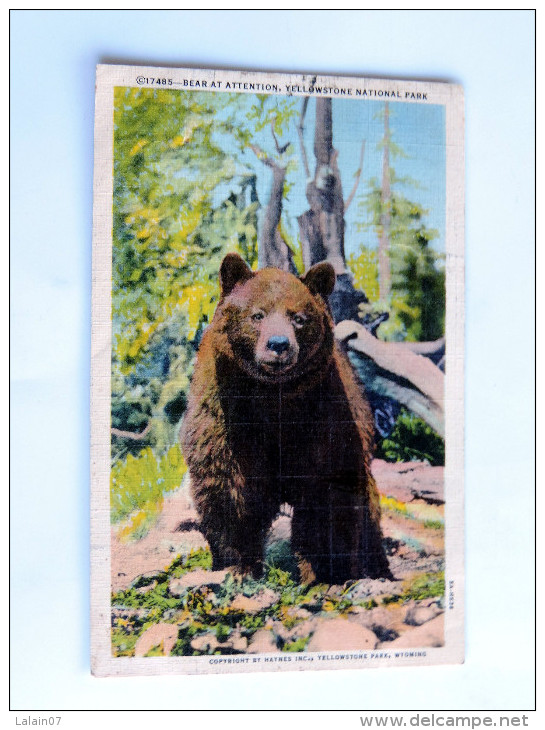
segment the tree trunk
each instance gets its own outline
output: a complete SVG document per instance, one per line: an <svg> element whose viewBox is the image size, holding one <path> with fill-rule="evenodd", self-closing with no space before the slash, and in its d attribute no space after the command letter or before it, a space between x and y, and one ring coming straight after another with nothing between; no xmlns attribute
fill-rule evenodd
<svg viewBox="0 0 545 730"><path fill-rule="evenodd" d="M306 270L316 263L326 260L333 265L337 276L337 280L334 291L330 298L330 305L335 322L344 319L358 319L358 305L368 301L364 294L355 290L345 262L344 238L345 226L345 206L341 178L337 162L337 153L333 145L332 98L320 98L316 99L316 114L314 138L314 152L316 163L314 177L307 182L306 194L310 208L298 218L304 265ZM303 123L307 105L305 104L302 111L300 126L300 137L304 166L308 169L302 134Z"/></svg>
<svg viewBox="0 0 545 730"><path fill-rule="evenodd" d="M344 205L341 180L337 162L337 153L333 147L332 122L332 100L328 98L316 98L316 115L314 139L314 151L316 162L314 178L308 182L306 192L310 210L304 213L299 219L301 239L303 243L303 257L306 270L319 261L327 260L334 266L336 273L342 275L346 272L344 249Z"/></svg>
<svg viewBox="0 0 545 730"><path fill-rule="evenodd" d="M265 209L260 233L258 259L260 268L269 267L274 267L297 274L291 250L281 236L279 228L282 210L283 191L286 169L277 165L269 159L266 164L273 170L273 178L269 200Z"/></svg>
<svg viewBox="0 0 545 730"><path fill-rule="evenodd" d="M258 245L258 268L273 267L296 274L297 270L293 260L293 255L291 250L280 234L280 224L283 202L283 191L286 172L286 168L269 157L258 146L250 144L250 148L265 165L271 168L273 176L269 199L264 211ZM271 124L272 133L278 154L286 150L280 148L274 132L273 125Z"/></svg>
<svg viewBox="0 0 545 730"><path fill-rule="evenodd" d="M386 101L384 113L384 138L382 172L381 214L380 223L380 232L378 250L379 286L379 294L381 302L388 302L391 292L391 274L389 250L390 229L391 225L390 202L391 197L390 182L390 162L389 158L390 152L389 104Z"/></svg>

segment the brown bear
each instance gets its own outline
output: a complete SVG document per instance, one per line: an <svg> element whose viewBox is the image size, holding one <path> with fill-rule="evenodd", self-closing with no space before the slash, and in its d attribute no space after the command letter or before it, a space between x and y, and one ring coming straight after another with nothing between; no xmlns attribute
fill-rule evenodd
<svg viewBox="0 0 545 730"><path fill-rule="evenodd" d="M181 434L182 447L190 471L192 491L205 536L211 548L214 569L234 566L257 577L262 573L266 535L283 502L293 506L292 547L299 562L302 582L342 583L353 578L391 576L382 541L378 492L370 471L373 443L373 417L349 363L336 344L327 299L335 284L335 273L330 263L315 264L302 279L273 267L253 272L237 254L227 254L220 268L221 297L212 321L204 333L197 358Z"/></svg>

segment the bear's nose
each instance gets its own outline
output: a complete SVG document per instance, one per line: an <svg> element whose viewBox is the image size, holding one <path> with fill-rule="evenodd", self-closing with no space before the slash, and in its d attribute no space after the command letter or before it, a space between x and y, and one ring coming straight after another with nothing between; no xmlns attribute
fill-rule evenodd
<svg viewBox="0 0 545 730"><path fill-rule="evenodd" d="M287 350L288 350L290 345L288 337L284 336L273 336L268 339L267 345L267 349L271 350L277 354L280 355Z"/></svg>

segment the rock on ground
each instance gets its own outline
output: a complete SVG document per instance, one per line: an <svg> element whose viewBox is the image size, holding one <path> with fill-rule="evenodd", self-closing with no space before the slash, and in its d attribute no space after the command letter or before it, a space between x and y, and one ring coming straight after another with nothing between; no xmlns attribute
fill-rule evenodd
<svg viewBox="0 0 545 730"><path fill-rule="evenodd" d="M280 651L273 634L270 630L264 629L260 629L255 632L251 639L247 652L251 654L264 653L275 653Z"/></svg>
<svg viewBox="0 0 545 730"><path fill-rule="evenodd" d="M177 640L178 634L178 626L174 624L159 623L150 627L140 636L135 645L135 656L139 657L143 657L153 648L157 646L161 646L163 655L168 657Z"/></svg>
<svg viewBox="0 0 545 730"><path fill-rule="evenodd" d="M212 634L208 633L194 638L190 643L191 646L194 650L206 653L212 653L217 650L231 650L235 652L245 652L248 647L248 639L235 632L229 639L221 642Z"/></svg>
<svg viewBox="0 0 545 730"><path fill-rule="evenodd" d="M230 604L230 608L233 610L239 610L249 614L257 613L273 605L279 600L280 596L279 594L269 589L266 589L250 597L245 596L242 594L238 594Z"/></svg>
<svg viewBox="0 0 545 730"><path fill-rule="evenodd" d="M408 631L393 641L380 643L379 647L406 648L414 648L439 647L444 645L444 613L414 629Z"/></svg>
<svg viewBox="0 0 545 730"><path fill-rule="evenodd" d="M186 573L179 578L173 578L169 584L169 592L175 596L180 596L183 592L189 588L197 588L205 586L215 589L220 587L229 573L229 569L214 571L197 569Z"/></svg>
<svg viewBox="0 0 545 730"><path fill-rule="evenodd" d="M421 499L431 504L444 504L444 466L431 466L424 462L401 462L391 463L378 459L374 459L371 466L372 472L379 490L383 495L393 497L403 502L409 502L414 499Z"/></svg>
<svg viewBox="0 0 545 730"><path fill-rule="evenodd" d="M411 607L407 612L405 618L405 623L411 626L420 626L426 623L442 613L441 608L436 604L431 605L431 606L417 605Z"/></svg>
<svg viewBox="0 0 545 730"><path fill-rule="evenodd" d="M357 650L362 649L373 650L377 645L378 641L376 636L372 631L349 621L345 619L338 618L336 619L326 619L320 620L318 626L310 640L307 646L307 651Z"/></svg>

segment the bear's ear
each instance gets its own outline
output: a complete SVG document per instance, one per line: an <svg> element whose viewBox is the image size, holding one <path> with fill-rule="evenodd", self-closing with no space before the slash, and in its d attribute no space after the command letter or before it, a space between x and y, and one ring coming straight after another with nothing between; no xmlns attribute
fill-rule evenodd
<svg viewBox="0 0 545 730"><path fill-rule="evenodd" d="M255 275L240 256L234 253L229 253L224 258L220 267L219 278L220 276L221 298L228 296L237 284L245 282Z"/></svg>
<svg viewBox="0 0 545 730"><path fill-rule="evenodd" d="M305 276L301 277L301 281L308 287L313 294L319 294L325 299L332 293L335 285L336 277L335 271L332 265L327 262L322 262L315 265L307 272Z"/></svg>

